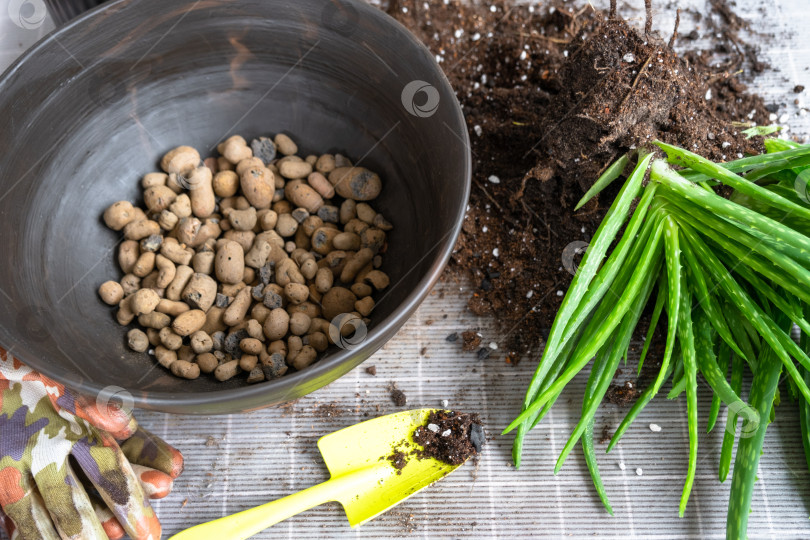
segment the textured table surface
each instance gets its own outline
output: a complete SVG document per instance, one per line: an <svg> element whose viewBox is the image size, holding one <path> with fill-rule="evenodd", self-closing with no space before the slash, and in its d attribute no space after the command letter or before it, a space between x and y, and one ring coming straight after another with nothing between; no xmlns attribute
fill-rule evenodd
<svg viewBox="0 0 810 540"><path fill-rule="evenodd" d="M444 340L447 335L469 329L480 330L485 344L505 342L504 333L495 332L493 321L473 317L465 308L467 289L463 284L441 284L399 334L370 360L336 382L288 406L232 416L201 417L139 412L140 422L176 445L186 455L186 470L171 496L155 504L167 533L276 499L328 478L315 443L320 436L369 417L397 411L386 388L393 382L408 396L407 408L433 407L448 399L451 408L481 412L491 440L478 464L468 463L453 475L357 530L350 529L338 504L321 506L269 529L255 538L385 538L389 537L442 538L599 536L612 537L724 537L729 484L720 485L716 476L723 418L712 435L700 434L698 475L685 518L676 517L687 461L687 438L684 400L671 402L662 397L652 402L610 455L599 454L599 462L616 517L607 516L595 495L582 458L574 452L559 475L552 475L554 460L578 418L584 379L579 377L543 423L529 436L523 468L518 472L510 463L511 438L496 435L516 413L536 361L526 357L517 367L506 364L497 351L485 361ZM804 462L795 407L788 403L781 405L776 423L769 427L755 491L749 531L750 538L810 538L810 475ZM758 2L739 0L734 11L769 33L781 33L779 41L763 41L761 57L775 67L759 76L752 85L770 103L780 103L779 119L796 136L810 136L810 123L790 90L799 83L810 87L810 13L804 0L776 0L763 9ZM12 0L0 0L0 69L54 27L48 18L32 29L22 29L8 18ZM615 428L625 411L606 404L596 421L597 430ZM675 9L661 4L656 11L656 27L668 35ZM700 426L705 426L710 394L702 388ZM702 0L691 0L678 5L706 12ZM623 15L639 19L633 5L619 5ZM682 32L696 25L693 16L683 15ZM364 372L369 365L377 366L376 378ZM649 430L651 422L662 426L660 433Z"/></svg>

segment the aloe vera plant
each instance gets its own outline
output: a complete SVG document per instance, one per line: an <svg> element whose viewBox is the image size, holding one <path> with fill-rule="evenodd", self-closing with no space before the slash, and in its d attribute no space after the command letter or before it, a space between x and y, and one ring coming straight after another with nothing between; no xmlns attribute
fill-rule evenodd
<svg viewBox="0 0 810 540"><path fill-rule="evenodd" d="M615 432L607 448L609 453L643 409L669 381L671 398L686 394L689 447L688 467L678 515L685 513L696 470L699 425L697 407L698 375L714 392L707 430L713 429L722 403L729 407L718 472L721 482L732 472L726 537L744 539L756 473L767 427L773 417L780 378L785 372L791 393L798 398L805 451L810 468L810 346L810 322L810 206L800 185L810 164L810 147L776 139L766 140L767 153L719 165L686 150L656 140L667 159L654 159L652 152L639 150L636 164L596 232L559 309L534 376L528 388L522 411L503 433L517 430L512 452L516 466L520 466L524 436L546 415L569 382L590 364L590 373L582 406L582 415L557 460L555 474L573 449L580 442L596 490L608 511L613 514L596 462L593 440L594 417L621 361L626 356L643 310L650 304L652 317L639 363L640 371L656 326L666 321L666 343L657 376L642 393ZM632 157L624 155L597 180L577 208L621 176ZM793 323L804 333L801 346L790 337ZM732 456L739 417L744 421L734 461ZM744 370L752 372L752 384L743 395ZM733 188L729 199L715 191L720 184Z"/></svg>

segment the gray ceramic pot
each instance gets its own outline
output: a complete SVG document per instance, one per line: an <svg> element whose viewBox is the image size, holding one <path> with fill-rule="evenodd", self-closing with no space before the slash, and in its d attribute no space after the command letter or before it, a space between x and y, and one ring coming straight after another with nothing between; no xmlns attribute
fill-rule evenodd
<svg viewBox="0 0 810 540"><path fill-rule="evenodd" d="M5 261L0 267L0 342L24 362L83 393L93 395L109 387L120 387L132 394L136 406L174 412L211 414L250 410L298 398L333 381L366 359L397 331L425 297L445 266L462 223L468 198L471 166L464 118L450 86L428 50L392 18L360 1L206 0L124 0L106 4L70 22L31 49L0 78L0 240ZM357 348L329 350L321 360L304 370L267 383L246 387L242 377L222 384L204 376L195 381L177 380L147 356L129 351L111 310L97 299L97 285L120 274L114 261L117 236L99 220L104 208L118 199L139 199L138 177L155 169L162 153L179 144L191 144L204 151L234 132L250 137L284 130L299 142L303 153L328 150L344 153L381 174L386 185L375 206L395 224L384 268L393 284L379 300L367 337Z"/></svg>

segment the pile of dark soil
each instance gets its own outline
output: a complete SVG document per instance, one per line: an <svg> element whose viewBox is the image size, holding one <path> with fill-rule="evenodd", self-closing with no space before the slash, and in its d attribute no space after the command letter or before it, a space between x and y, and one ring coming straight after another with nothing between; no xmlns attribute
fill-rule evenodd
<svg viewBox="0 0 810 540"><path fill-rule="evenodd" d="M402 0L391 6L391 14L422 39L439 59L462 105L470 132L474 167L471 205L446 278L461 274L471 275L477 286L467 305L476 315L496 315L506 334L500 349L512 360L538 351L572 277L561 259L564 248L573 242L589 242L619 187L613 186L575 213L574 206L605 167L629 150L657 138L682 146L718 161L760 151L758 143L746 140L733 123L743 121L767 123L768 113L761 98L748 93L732 72L713 70L702 54L678 56L666 42L654 35L643 35L587 5L578 9L557 5L538 7L505 3L483 4ZM715 9L726 8L722 0L715 0ZM755 56L747 49L737 54Z"/></svg>

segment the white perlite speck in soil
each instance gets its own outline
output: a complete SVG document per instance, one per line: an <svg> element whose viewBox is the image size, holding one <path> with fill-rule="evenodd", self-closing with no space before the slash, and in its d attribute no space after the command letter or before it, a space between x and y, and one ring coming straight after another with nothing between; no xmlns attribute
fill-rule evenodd
<svg viewBox="0 0 810 540"><path fill-rule="evenodd" d="M636 468L635 472L637 476L641 476L643 475L643 471L642 468L638 467L640 468Z"/></svg>
<svg viewBox="0 0 810 540"><path fill-rule="evenodd" d="M653 423L652 422L649 426L649 429L654 432L660 432L662 429L660 425Z"/></svg>

